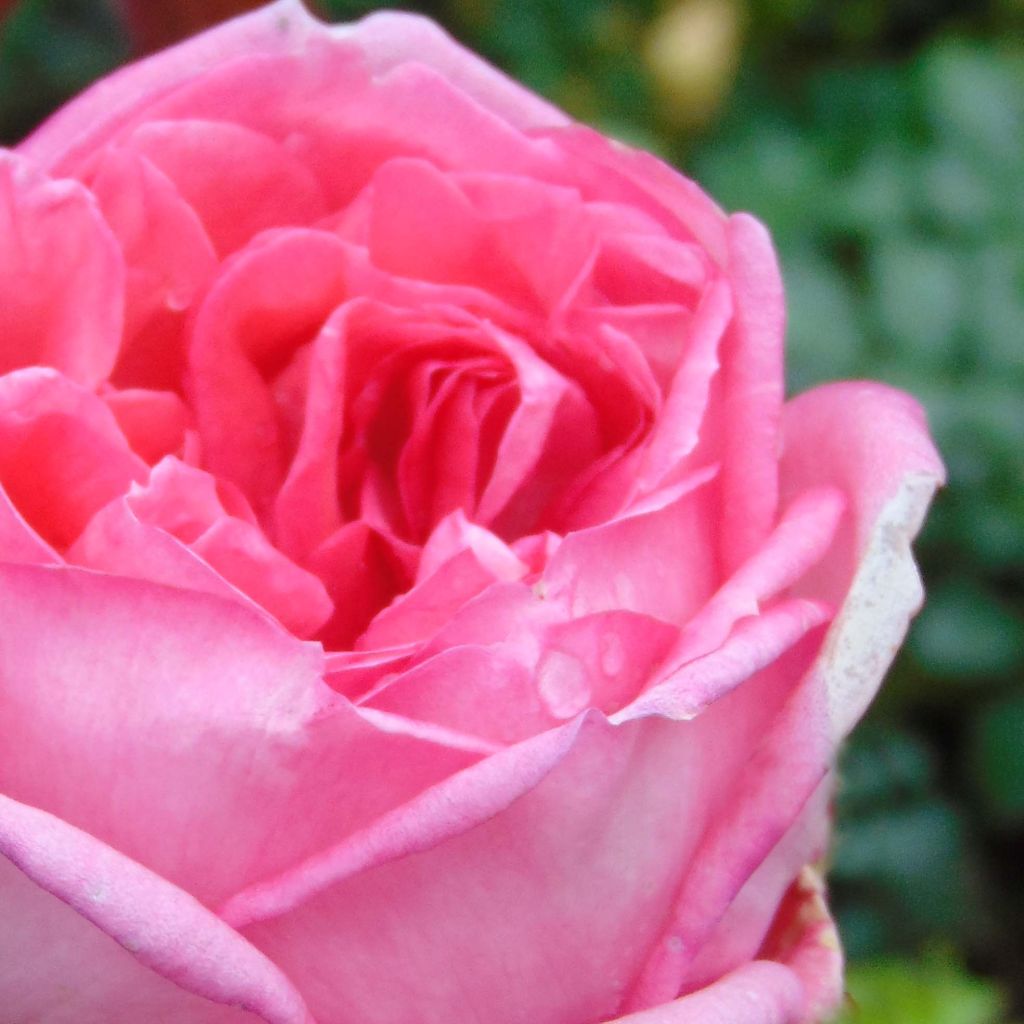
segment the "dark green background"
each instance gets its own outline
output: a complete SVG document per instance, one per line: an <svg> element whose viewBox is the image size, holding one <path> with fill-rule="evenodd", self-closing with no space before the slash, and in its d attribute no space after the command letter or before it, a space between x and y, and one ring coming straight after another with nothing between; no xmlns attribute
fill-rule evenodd
<svg viewBox="0 0 1024 1024"><path fill-rule="evenodd" d="M951 475L918 548L931 598L880 700L845 752L832 880L834 900L852 962L850 1019L877 1024L1001 1024L1024 1017L1024 253L1024 4L1021 0L703 0L704 21L690 19L695 31L734 23L736 33L708 34L696 63L709 68L670 87L648 56L668 8L692 5L636 0L440 0L399 5L427 12L505 69L603 130L654 150L698 179L725 207L752 210L771 227L781 252L790 305L789 380L793 391L830 378L867 376L905 387L924 400ZM21 0L0 28L0 138L10 144L72 92L131 55L128 38L112 9L99 0ZM355 0L332 0L321 5L337 18L355 17L374 6Z"/></svg>

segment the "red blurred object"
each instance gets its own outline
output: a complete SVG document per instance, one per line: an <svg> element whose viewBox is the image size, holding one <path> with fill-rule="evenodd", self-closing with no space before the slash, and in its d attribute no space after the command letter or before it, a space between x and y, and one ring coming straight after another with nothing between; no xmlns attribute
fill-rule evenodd
<svg viewBox="0 0 1024 1024"><path fill-rule="evenodd" d="M136 52L145 53L160 49L227 19L263 5L267 0L117 0L117 5L125 16ZM11 1L0 0L0 11ZM315 4L306 4L315 9Z"/></svg>

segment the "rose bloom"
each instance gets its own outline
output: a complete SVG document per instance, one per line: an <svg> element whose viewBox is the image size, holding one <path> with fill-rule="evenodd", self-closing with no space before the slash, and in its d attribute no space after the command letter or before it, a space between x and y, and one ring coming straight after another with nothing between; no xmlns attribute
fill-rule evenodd
<svg viewBox="0 0 1024 1024"><path fill-rule="evenodd" d="M76 1024L245 1022L312 1024L791 1024L824 1020L841 999L841 955L816 868L826 850L835 749L870 700L921 596L908 546L942 472L919 409L908 397L873 383L834 384L783 403L783 290L767 231L748 215L726 215L694 185L651 157L602 138L503 77L419 17L389 13L331 29L284 0L103 80L0 159L0 987L5 1020Z"/></svg>

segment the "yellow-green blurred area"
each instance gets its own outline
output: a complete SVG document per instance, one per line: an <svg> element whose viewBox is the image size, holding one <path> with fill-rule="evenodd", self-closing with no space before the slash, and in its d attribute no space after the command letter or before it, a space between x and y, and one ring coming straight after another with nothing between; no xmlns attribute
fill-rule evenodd
<svg viewBox="0 0 1024 1024"><path fill-rule="evenodd" d="M752 210L771 227L781 254L790 301L789 382L794 392L825 379L867 376L910 389L925 402L952 476L918 548L931 598L880 700L845 752L832 874L833 898L852 965L844 1024L1007 1024L1024 1021L1024 260L1024 0L427 0L396 5L427 12L507 71L604 131L655 151L699 180L726 208ZM112 0L0 0L0 137L12 143L67 96L152 41L166 39L230 3L140 0L132 36ZM342 20L381 5L358 0L320 0L320 12Z"/></svg>

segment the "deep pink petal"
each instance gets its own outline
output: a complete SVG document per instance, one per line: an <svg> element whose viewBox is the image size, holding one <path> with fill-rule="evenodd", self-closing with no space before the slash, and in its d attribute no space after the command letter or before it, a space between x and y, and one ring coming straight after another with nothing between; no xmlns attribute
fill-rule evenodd
<svg viewBox="0 0 1024 1024"><path fill-rule="evenodd" d="M4 996L5 1013L18 1020L135 1022L140 1020L216 1024L254 1020L243 1008L267 1024L313 1024L305 1003L278 968L190 895L89 835L40 810L0 795L0 886L5 922L0 934L0 994Z"/></svg>
<svg viewBox="0 0 1024 1024"><path fill-rule="evenodd" d="M151 466L167 455L182 456L192 415L178 395L172 392L141 389L110 390L102 396L133 451Z"/></svg>
<svg viewBox="0 0 1024 1024"><path fill-rule="evenodd" d="M0 373L35 365L53 366L70 378L90 387L109 375L117 357L122 325L125 272L120 250L93 197L75 181L48 179L23 158L8 151L0 151L0 334L3 338Z"/></svg>
<svg viewBox="0 0 1024 1024"><path fill-rule="evenodd" d="M284 477L287 458L271 386L272 378L295 357L297 349L314 339L326 317L345 297L342 243L327 233L295 229L273 234L227 263L197 312L189 355L189 393L196 415L207 468L239 485L259 511L267 508Z"/></svg>
<svg viewBox="0 0 1024 1024"><path fill-rule="evenodd" d="M198 215L211 241L221 256L232 252L261 230L277 226L300 226L310 224L327 212L322 194L312 174L277 142L255 131L225 122L197 120L148 121L135 130L122 145L150 162L172 182L182 197Z"/></svg>
<svg viewBox="0 0 1024 1024"><path fill-rule="evenodd" d="M88 183L121 247L126 265L126 284L124 340L112 378L119 386L181 390L184 365L184 313L215 272L216 255L200 220L167 177L143 156L120 148L105 151Z"/></svg>
<svg viewBox="0 0 1024 1024"><path fill-rule="evenodd" d="M132 483L146 478L148 468L130 449L110 410L100 398L50 369L34 368L16 371L0 378L0 483L25 521L48 543L60 550L73 542L95 512L116 497L125 494Z"/></svg>

